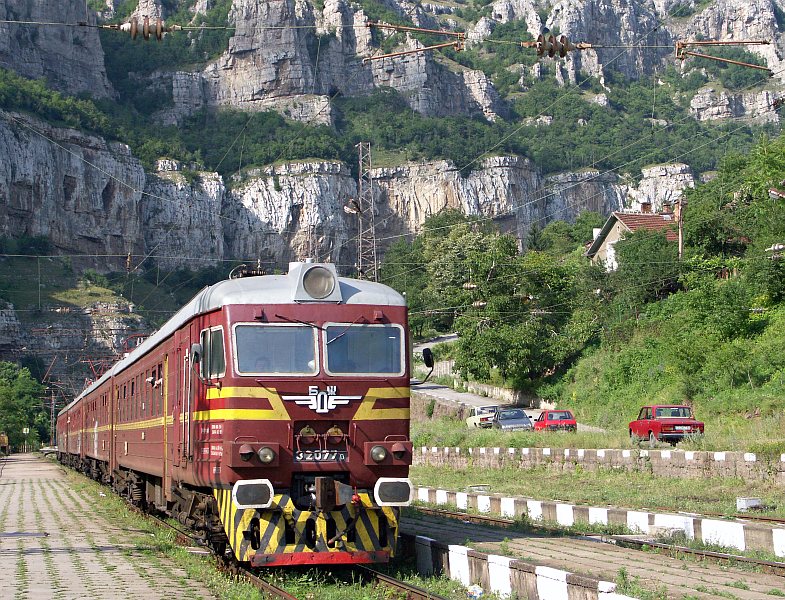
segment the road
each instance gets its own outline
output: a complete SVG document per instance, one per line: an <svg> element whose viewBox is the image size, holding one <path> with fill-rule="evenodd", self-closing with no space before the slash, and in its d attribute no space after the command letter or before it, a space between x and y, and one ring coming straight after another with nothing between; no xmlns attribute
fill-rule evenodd
<svg viewBox="0 0 785 600"><path fill-rule="evenodd" d="M506 402L469 392L460 392L446 386L429 382L412 387L412 392L443 401L470 406L502 405ZM458 334L452 333L439 336L416 344L412 347L415 353L421 353L423 348L432 346L439 343L452 343L458 340ZM604 429L578 422L578 431L602 433ZM532 420L537 420L543 409L526 407L525 411Z"/></svg>

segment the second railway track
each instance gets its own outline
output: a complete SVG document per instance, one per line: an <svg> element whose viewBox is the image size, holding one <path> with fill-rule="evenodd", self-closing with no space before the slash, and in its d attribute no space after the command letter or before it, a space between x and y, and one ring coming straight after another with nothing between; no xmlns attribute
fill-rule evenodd
<svg viewBox="0 0 785 600"><path fill-rule="evenodd" d="M616 581L622 576L638 581L649 590L662 592L667 587L667 598L695 597L700 598L734 597L741 600L768 599L785 591L785 564L732 555L654 543L631 536L600 535L596 534L568 535L562 530L534 526L518 529L513 519L417 507L413 514L408 514L403 523L404 531L433 538L444 544L463 544L481 552L501 554L531 563L589 575L608 581ZM647 546L652 552L640 552L642 546Z"/></svg>

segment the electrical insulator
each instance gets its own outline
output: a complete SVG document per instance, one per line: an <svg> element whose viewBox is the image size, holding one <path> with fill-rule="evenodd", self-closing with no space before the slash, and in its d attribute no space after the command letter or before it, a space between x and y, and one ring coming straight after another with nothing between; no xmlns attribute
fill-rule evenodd
<svg viewBox="0 0 785 600"><path fill-rule="evenodd" d="M539 57L543 57L547 53L552 56L550 52L550 48L548 46L549 42L547 38L542 34L540 34L537 39L536 46L536 52Z"/></svg>
<svg viewBox="0 0 785 600"><path fill-rule="evenodd" d="M483 301L476 301L472 303L472 306L475 308L482 308L486 306L487 304L487 302Z"/></svg>
<svg viewBox="0 0 785 600"><path fill-rule="evenodd" d="M473 283L469 282L467 282L462 285L463 289L468 290L472 290L477 288L477 285Z"/></svg>
<svg viewBox="0 0 785 600"><path fill-rule="evenodd" d="M144 16L141 28L142 37L148 42L152 34L157 41L161 41L165 32L176 30L180 28L179 26L174 26L167 28L163 20L159 18L151 25L149 17ZM121 26L112 26L109 28L118 29L125 31L129 31L131 39L135 40L140 33L140 29L138 20L135 16L129 23Z"/></svg>
<svg viewBox="0 0 785 600"><path fill-rule="evenodd" d="M562 58L566 56L568 52L577 49L579 50L591 47L587 44L583 44L573 45L566 36L562 35L557 39L554 35L550 35L546 38L544 34L540 34L537 39L535 46L538 57L542 57L546 55L551 58L557 55Z"/></svg>

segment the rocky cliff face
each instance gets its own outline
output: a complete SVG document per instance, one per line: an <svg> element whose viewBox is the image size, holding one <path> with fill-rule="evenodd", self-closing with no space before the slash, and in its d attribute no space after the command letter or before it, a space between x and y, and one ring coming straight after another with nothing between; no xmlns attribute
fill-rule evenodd
<svg viewBox="0 0 785 600"><path fill-rule="evenodd" d="M48 85L56 90L71 94L86 94L101 98L113 96L114 92L107 78L97 29L89 27L41 26L0 22L0 67L12 70L29 79L45 79ZM88 10L85 3L44 0L33 2L12 1L0 3L0 21L15 21L96 24L94 12Z"/></svg>
<svg viewBox="0 0 785 600"><path fill-rule="evenodd" d="M184 266L195 269L213 264L225 257L224 229L232 229L232 223L221 215L226 192L222 178L215 173L197 173L190 182L180 171L180 165L173 161L159 161L157 173L147 176L144 188L144 195L140 198L141 230L146 251L161 268L173 268Z"/></svg>
<svg viewBox="0 0 785 600"><path fill-rule="evenodd" d="M228 187L218 174L206 172L186 176L175 161L161 160L155 173L147 174L124 146L66 129L53 128L28 117L0 112L0 170L0 234L11 237L45 235L63 253L99 256L89 265L103 270L124 269L126 253L151 258L165 268L203 266L227 258L260 259L282 264L308 255L349 265L353 260L356 220L342 210L349 200L357 197L356 181L343 163L324 161L298 162L248 171ZM373 169L378 236L385 239L417 231L427 217L447 207L462 209L466 213L494 218L522 238L533 222L543 225L555 219L573 220L584 209L605 213L646 200L658 207L664 197L693 184L685 165L647 169L637 189L613 174L589 171L543 176L529 159L502 156L487 158L462 175L451 162L437 161Z"/></svg>
<svg viewBox="0 0 785 600"><path fill-rule="evenodd" d="M349 238L357 232L352 232L349 218L343 209L349 199L356 197L356 185L345 166L336 162L307 162L282 165L248 173L248 178L234 187L228 195L224 213L227 220L225 228L231 227L231 235L227 235L227 251L230 256L255 258L279 264L309 256L342 264L351 264L354 259L354 245Z"/></svg>
<svg viewBox="0 0 785 600"><path fill-rule="evenodd" d="M326 97L341 93L347 95L366 95L378 87L391 87L401 92L414 110L429 116L444 116L456 114L480 114L491 120L506 112L496 91L483 72L467 70L453 72L436 62L431 54L419 54L395 60L362 61L381 51L372 44L371 30L365 26L366 16L344 0L328 0L321 11L317 11L309 4L288 0L272 3L261 3L256 0L235 0L228 18L238 26L225 54L199 74L203 83L182 74L172 76L174 107L161 115L164 122L172 122L189 114L204 104L235 107L243 110L275 110L290 118L324 124L332 124L332 109ZM401 50L416 48L419 42L408 37Z"/></svg>
<svg viewBox="0 0 785 600"><path fill-rule="evenodd" d="M707 86L698 91L690 102L690 111L697 120L704 121L739 118L758 123L777 123L780 119L774 107L774 102L782 96L782 92L767 90L736 94L730 94L726 91L712 86Z"/></svg>
<svg viewBox="0 0 785 600"><path fill-rule="evenodd" d="M695 178L689 166L681 163L655 165L642 169L643 177L638 187L629 189L629 194L628 208L635 210L642 210L646 204L652 212L661 212L666 205L671 206L681 198L685 190L695 186Z"/></svg>
<svg viewBox="0 0 785 600"><path fill-rule="evenodd" d="M31 236L47 236L59 250L66 253L96 255L120 255L143 252L144 244L139 227L138 202L145 179L144 170L125 145L113 143L69 129L60 129L20 114L11 114L0 111L0 202L0 234L8 237Z"/></svg>

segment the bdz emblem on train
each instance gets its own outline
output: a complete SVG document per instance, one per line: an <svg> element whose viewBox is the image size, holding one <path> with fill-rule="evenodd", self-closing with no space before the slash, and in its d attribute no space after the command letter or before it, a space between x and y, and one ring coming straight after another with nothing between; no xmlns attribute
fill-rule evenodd
<svg viewBox="0 0 785 600"><path fill-rule="evenodd" d="M304 405L319 414L324 414L342 405L346 405L352 400L361 400L362 396L337 395L337 386L327 386L325 391L320 391L318 385L313 385L308 387L308 395L296 396L297 395L285 396L280 396L284 400L290 400L299 405Z"/></svg>

